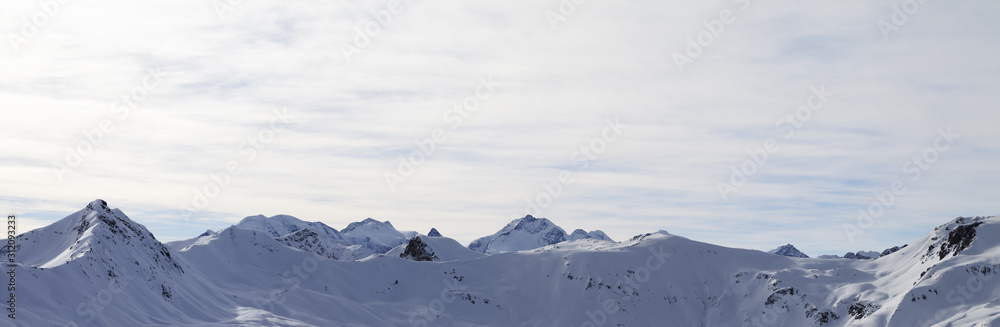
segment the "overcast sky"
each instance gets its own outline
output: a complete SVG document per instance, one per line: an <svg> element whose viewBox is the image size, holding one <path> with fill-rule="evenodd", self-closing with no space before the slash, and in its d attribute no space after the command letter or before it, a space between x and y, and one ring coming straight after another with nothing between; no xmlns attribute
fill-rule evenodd
<svg viewBox="0 0 1000 327"><path fill-rule="evenodd" d="M548 218L565 229L601 229L616 240L659 230L718 245L766 250L790 242L809 255L880 249L906 243L957 216L998 215L1000 144L1000 25L997 1L624 1L283 1L44 1L0 2L0 107L6 122L0 132L0 208L18 215L21 231L44 226L101 197L147 227L162 241L190 238L208 229L221 229L246 216L286 214L340 228L367 217L391 221L397 229L426 232L433 227L465 244L527 213ZM859 209L874 213L859 220Z"/></svg>

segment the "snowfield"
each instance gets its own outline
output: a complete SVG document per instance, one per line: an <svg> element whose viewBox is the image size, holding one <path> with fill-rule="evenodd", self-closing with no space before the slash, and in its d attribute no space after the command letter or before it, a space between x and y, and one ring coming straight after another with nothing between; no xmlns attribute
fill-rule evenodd
<svg viewBox="0 0 1000 327"><path fill-rule="evenodd" d="M307 223L290 216L250 217L231 227L187 240L163 244L141 225L99 200L51 225L17 237L18 326L618 326L1000 326L1000 217L955 218L902 248L873 260L801 258L702 243L661 231L614 243L602 231L568 233L545 218L519 218L495 234L465 247L449 238L396 231L390 223L367 219L339 231L319 223ZM801 253L786 246L781 252L797 256Z"/></svg>

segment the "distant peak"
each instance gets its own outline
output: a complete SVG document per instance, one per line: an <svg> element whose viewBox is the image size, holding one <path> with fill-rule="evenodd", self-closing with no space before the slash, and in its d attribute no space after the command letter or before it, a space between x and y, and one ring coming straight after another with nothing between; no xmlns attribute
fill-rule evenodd
<svg viewBox="0 0 1000 327"><path fill-rule="evenodd" d="M432 229L428 232L427 236L432 237L443 237L436 228L430 228Z"/></svg>
<svg viewBox="0 0 1000 327"><path fill-rule="evenodd" d="M271 221L284 221L301 222L301 220L293 216L280 214L281 215L276 215L269 217L262 214L252 216L248 216L241 220L241 222L252 221L264 222Z"/></svg>
<svg viewBox="0 0 1000 327"><path fill-rule="evenodd" d="M794 246L791 244L786 244L767 252L767 253L778 255L790 257L805 258L809 256L800 251Z"/></svg>
<svg viewBox="0 0 1000 327"><path fill-rule="evenodd" d="M95 211L110 211L107 202L101 199L96 199L94 200L88 204L86 208Z"/></svg>
<svg viewBox="0 0 1000 327"><path fill-rule="evenodd" d="M546 229L551 225L555 225L550 222L547 218L537 218L527 214L524 218L515 219L512 223L513 225L511 229L514 230L525 230L531 233L536 233L539 231Z"/></svg>
<svg viewBox="0 0 1000 327"><path fill-rule="evenodd" d="M203 233L198 236L198 237L202 237L207 236L214 234L214 231L209 229L210 230L205 230L207 231Z"/></svg>
<svg viewBox="0 0 1000 327"><path fill-rule="evenodd" d="M390 222L386 221L382 222L369 217L359 222L350 223L347 227L342 230L342 232L348 232L352 231L361 226L371 225L380 226L384 225L385 226L394 228Z"/></svg>

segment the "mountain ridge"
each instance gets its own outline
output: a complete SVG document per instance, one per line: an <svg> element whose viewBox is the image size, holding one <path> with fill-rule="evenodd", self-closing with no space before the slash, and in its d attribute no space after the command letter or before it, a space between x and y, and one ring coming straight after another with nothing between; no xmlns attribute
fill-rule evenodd
<svg viewBox="0 0 1000 327"><path fill-rule="evenodd" d="M449 238L417 235L384 254L343 262L283 243L269 231L231 227L198 237L182 246L165 246L119 210L109 209L104 201L93 201L86 208L36 232L19 235L19 286L31 291L19 295L19 307L33 308L17 318L28 325L121 325L299 326L352 325L489 325L658 325L666 321L683 326L906 326L955 325L998 326L1000 322L1000 280L1000 217L961 217L948 221L908 245L873 260L816 259L779 256L755 250L728 248L661 232L642 234L620 243L597 239L568 240L528 250L487 255L470 250ZM559 226L535 219L519 226L531 235L545 235ZM57 247L91 249L63 263ZM284 235L319 236L311 226Z"/></svg>

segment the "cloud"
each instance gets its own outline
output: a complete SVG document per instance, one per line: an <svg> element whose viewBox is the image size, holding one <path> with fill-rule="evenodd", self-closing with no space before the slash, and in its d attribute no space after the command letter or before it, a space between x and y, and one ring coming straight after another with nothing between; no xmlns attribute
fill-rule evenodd
<svg viewBox="0 0 1000 327"><path fill-rule="evenodd" d="M788 242L811 254L878 249L907 242L956 215L996 214L991 195L997 193L997 112L987 109L997 101L997 22L986 15L998 6L985 0L963 3L927 2L885 40L878 24L892 19L894 2L748 2L689 3L677 1L584 2L553 27L545 12L559 12L560 1L445 3L406 0L384 25L388 1L242 3L220 14L211 2L185 3L112 1L99 3L66 2L25 44L0 46L0 107L8 122L1 132L3 190L6 206L27 219L56 220L99 197L124 210L163 239L183 239L236 222L245 215L286 213L339 228L366 217L392 221L398 228L424 231L434 226L465 243L499 229L566 169L574 179L542 213L565 228L603 229L616 240L659 229L707 242L766 250ZM963 136L853 244L846 240L842 227L895 179L908 178L900 166L934 143L938 128L950 127ZM769 138L779 140L780 149L725 202L715 187ZM242 168L211 203L188 220L181 217L181 208L233 160ZM393 192L384 178L438 128L447 136ZM727 9L736 17L681 73L673 60ZM821 86L835 93L821 110L814 110L789 139L776 124L807 102L812 88ZM115 127L60 182L52 166L67 163L67 147L75 150L107 118ZM628 129L583 169L573 154L600 137L606 120L618 118ZM0 32L9 39L42 8L34 4L0 4ZM456 125L445 116L475 93L481 78L494 78L497 89ZM284 107L295 119L251 158L245 144L268 129L275 111ZM125 116L115 101L131 96L155 68L168 72ZM345 46L359 48L347 58Z"/></svg>

